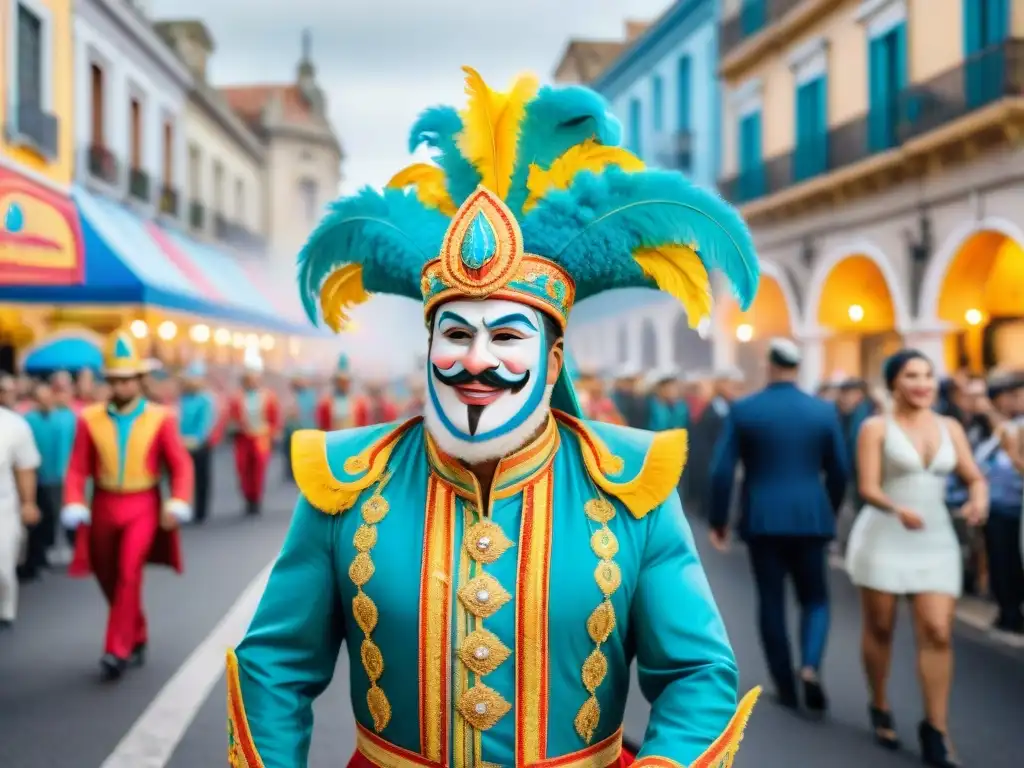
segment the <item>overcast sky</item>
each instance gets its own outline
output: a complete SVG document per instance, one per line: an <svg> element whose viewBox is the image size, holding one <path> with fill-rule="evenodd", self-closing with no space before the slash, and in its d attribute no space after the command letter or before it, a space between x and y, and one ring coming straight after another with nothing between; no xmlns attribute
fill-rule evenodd
<svg viewBox="0 0 1024 768"><path fill-rule="evenodd" d="M528 70L548 80L569 37L621 39L626 18L653 19L672 3L666 0L336 0L151 0L154 18L202 18L216 43L209 78L217 85L294 81L303 28L310 27L313 35L313 56L321 86L328 96L331 116L345 151L343 193L349 193L366 184L378 186L409 162L406 147L408 129L421 109L439 103L463 105L461 65L474 66L493 86L503 86L515 75ZM372 338L352 339L354 356L371 355L373 331L364 331ZM386 303L359 313L365 324L376 325ZM402 324L416 313L408 306Z"/></svg>

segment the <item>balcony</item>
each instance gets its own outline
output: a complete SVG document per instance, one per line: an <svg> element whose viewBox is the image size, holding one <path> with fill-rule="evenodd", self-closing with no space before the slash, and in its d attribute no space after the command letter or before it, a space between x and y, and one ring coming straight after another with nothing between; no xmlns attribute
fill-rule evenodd
<svg viewBox="0 0 1024 768"><path fill-rule="evenodd" d="M205 228L205 209L202 203L195 200L191 200L189 208L189 224L192 230L201 231Z"/></svg>
<svg viewBox="0 0 1024 768"><path fill-rule="evenodd" d="M763 214L849 183L857 182L877 172L905 164L909 159L981 137L985 133L1005 134L1003 127L1009 114L1001 108L1008 99L1024 98L1024 40L1010 40L969 57L960 65L929 80L912 85L887 104L833 128L823 135L802 141L794 150L767 159L762 165L719 181L722 196L737 204L750 205L743 211L749 215ZM1019 117L1024 116L1024 102L1016 105Z"/></svg>
<svg viewBox="0 0 1024 768"><path fill-rule="evenodd" d="M128 189L129 197L140 202L149 203L151 199L150 192L150 178L147 172L138 168L131 168L129 172L129 185Z"/></svg>
<svg viewBox="0 0 1024 768"><path fill-rule="evenodd" d="M676 170L686 174L692 173L693 134L688 131L682 130L671 133L664 137L656 154L656 161L659 166L666 169Z"/></svg>
<svg viewBox="0 0 1024 768"><path fill-rule="evenodd" d="M4 130L10 144L27 148L50 160L55 159L58 155L59 120L56 116L42 109L36 103L20 102L13 108L13 113Z"/></svg>
<svg viewBox="0 0 1024 768"><path fill-rule="evenodd" d="M101 144L94 144L87 147L88 169L90 177L96 180L115 187L120 181L120 168L118 159L111 151Z"/></svg>
<svg viewBox="0 0 1024 768"><path fill-rule="evenodd" d="M179 195L177 189L164 183L162 186L159 203L159 213L177 218L179 210Z"/></svg>
<svg viewBox="0 0 1024 768"><path fill-rule="evenodd" d="M215 237L226 244L241 250L262 250L265 245L264 237L250 231L242 225L229 220L221 214L217 214L214 219Z"/></svg>
<svg viewBox="0 0 1024 768"><path fill-rule="evenodd" d="M784 47L790 40L814 21L837 8L844 0L742 0L739 11L721 22L719 26L719 53L721 74L726 77L734 76L738 70L747 66L770 48Z"/></svg>

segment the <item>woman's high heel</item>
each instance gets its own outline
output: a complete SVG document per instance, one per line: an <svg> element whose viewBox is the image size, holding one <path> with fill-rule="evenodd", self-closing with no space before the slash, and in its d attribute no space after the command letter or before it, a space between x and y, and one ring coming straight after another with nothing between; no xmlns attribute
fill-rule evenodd
<svg viewBox="0 0 1024 768"><path fill-rule="evenodd" d="M889 711L879 709L870 705L869 710L870 719L876 743L885 748L891 750L899 750L901 743L895 732L893 718Z"/></svg>
<svg viewBox="0 0 1024 768"><path fill-rule="evenodd" d="M921 755L923 763L934 768L961 768L961 764L955 756L946 734L933 727L928 721L922 721L919 726L919 737L921 749Z"/></svg>

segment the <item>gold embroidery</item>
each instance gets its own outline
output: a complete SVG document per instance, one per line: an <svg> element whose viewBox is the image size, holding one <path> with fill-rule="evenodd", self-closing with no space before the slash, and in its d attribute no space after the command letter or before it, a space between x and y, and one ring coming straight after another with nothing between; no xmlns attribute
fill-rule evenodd
<svg viewBox="0 0 1024 768"><path fill-rule="evenodd" d="M600 524L600 528L592 534L590 542L592 550L600 558L593 574L598 587L605 598L591 614L587 622L588 633L596 645L581 667L581 679L585 689L590 695L578 711L574 723L577 732L586 743L590 743L600 721L600 706L596 696L596 691L606 677L608 670L608 660L601 648L614 630L616 619L610 596L620 587L622 579L620 567L611 559L619 550L618 540L607 525L615 516L615 506L607 499L600 497L586 503L585 512L589 519Z"/></svg>
<svg viewBox="0 0 1024 768"><path fill-rule="evenodd" d="M478 628L468 634L459 649L459 656L462 661L471 671L481 676L489 674L499 667L509 656L511 652L509 648L504 645L496 635L482 628Z"/></svg>
<svg viewBox="0 0 1024 768"><path fill-rule="evenodd" d="M346 459L344 466L345 472L351 475L355 475L366 471L369 467L369 462L366 457L361 454L357 454Z"/></svg>
<svg viewBox="0 0 1024 768"><path fill-rule="evenodd" d="M489 564L493 563L513 545L512 541L507 537L499 525L490 520L483 520L473 525L466 533L466 547L471 557L479 563Z"/></svg>
<svg viewBox="0 0 1024 768"><path fill-rule="evenodd" d="M481 731L489 730L510 710L511 706L497 691L479 682L460 696L457 706L464 719L474 728Z"/></svg>
<svg viewBox="0 0 1024 768"><path fill-rule="evenodd" d="M378 683L383 674L385 666L381 651L373 641L371 635L377 624L379 613L375 603L363 590L374 574L375 569L370 553L377 540L376 526L387 514L390 507L381 494L391 475L390 470L381 478L372 494L362 505L361 512L364 522L353 535L353 543L358 552L348 568L348 575L357 588L352 604L353 615L364 635L360 650L361 661L370 683L367 693L367 705L374 723L374 729L379 733L388 725L392 712L390 703Z"/></svg>
<svg viewBox="0 0 1024 768"><path fill-rule="evenodd" d="M482 573L462 586L458 591L458 597L466 609L474 616L481 619L489 618L511 599L511 595L502 587L500 583L489 574Z"/></svg>

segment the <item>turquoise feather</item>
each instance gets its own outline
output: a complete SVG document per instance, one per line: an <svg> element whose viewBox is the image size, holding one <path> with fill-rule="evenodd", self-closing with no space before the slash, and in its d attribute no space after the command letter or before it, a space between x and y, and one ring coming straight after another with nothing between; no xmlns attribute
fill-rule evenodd
<svg viewBox="0 0 1024 768"><path fill-rule="evenodd" d="M560 265L575 278L577 301L613 288L653 287L631 255L639 248L696 243L707 271L719 270L728 278L738 302L745 310L752 301L758 287L759 269L756 251L747 226L736 210L714 193L697 186L678 173L663 171L628 173L611 166L599 175L587 172L578 175L569 190L551 192L521 222L526 251L545 255Z"/></svg>
<svg viewBox="0 0 1024 768"><path fill-rule="evenodd" d="M457 138L463 129L463 122L456 109L449 106L437 106L425 110L417 119L410 132L408 145L411 154L424 144L435 150L434 159L438 166L444 170L447 181L447 189L457 207L475 191L481 180L481 176L475 168L462 154L457 146Z"/></svg>
<svg viewBox="0 0 1024 768"><path fill-rule="evenodd" d="M545 170L549 169L555 160L572 147L592 138L605 146L618 146L621 141L621 126L609 109L606 101L598 94L582 86L552 87L548 86L541 89L535 98L527 105L518 140L516 162L514 166L510 190L506 202L513 213L518 217L528 196L527 181L531 165L536 165Z"/></svg>
<svg viewBox="0 0 1024 768"><path fill-rule="evenodd" d="M298 256L298 282L305 311L313 322L319 322L319 288L331 273L345 264L360 264L363 269L363 283L367 291L403 296L418 300L422 298L420 279L423 265L439 253L449 219L438 211L424 207L412 191L390 189L382 193L366 187L355 196L337 200L329 206L327 214L314 231Z"/></svg>

